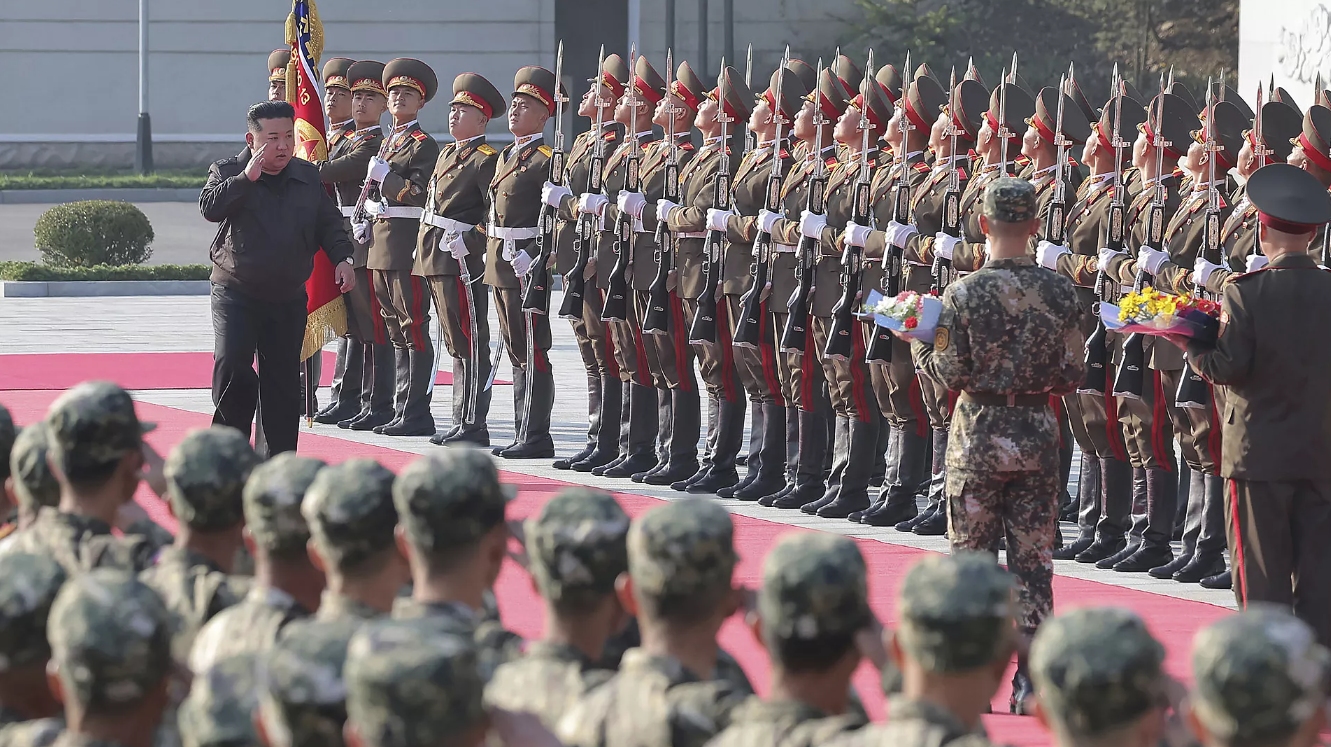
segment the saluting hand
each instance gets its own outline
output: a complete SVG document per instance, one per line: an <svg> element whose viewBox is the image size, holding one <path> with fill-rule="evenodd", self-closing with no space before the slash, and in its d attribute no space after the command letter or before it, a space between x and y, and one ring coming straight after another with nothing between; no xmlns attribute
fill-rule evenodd
<svg viewBox="0 0 1331 747"><path fill-rule="evenodd" d="M267 144L266 143L253 152L249 161L243 173L251 181L255 181L261 176Z"/></svg>

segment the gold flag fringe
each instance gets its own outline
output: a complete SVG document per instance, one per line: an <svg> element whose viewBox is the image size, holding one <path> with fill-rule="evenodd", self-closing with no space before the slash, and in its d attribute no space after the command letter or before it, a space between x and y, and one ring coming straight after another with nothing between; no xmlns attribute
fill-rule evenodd
<svg viewBox="0 0 1331 747"><path fill-rule="evenodd" d="M346 334L347 328L346 306L343 298L339 296L332 301L309 313L302 347L301 358L302 362L319 352L325 345Z"/></svg>

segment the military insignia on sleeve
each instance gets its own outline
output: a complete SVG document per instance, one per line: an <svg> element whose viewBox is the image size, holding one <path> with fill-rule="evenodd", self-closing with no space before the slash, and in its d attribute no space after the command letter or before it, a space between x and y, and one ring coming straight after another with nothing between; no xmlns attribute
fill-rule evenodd
<svg viewBox="0 0 1331 747"><path fill-rule="evenodd" d="M936 330L934 344L935 351L940 352L946 350L950 342L950 337L948 329L944 327L938 327Z"/></svg>
<svg viewBox="0 0 1331 747"><path fill-rule="evenodd" d="M496 149L487 144L483 144L477 147L477 151L488 157L497 153Z"/></svg>

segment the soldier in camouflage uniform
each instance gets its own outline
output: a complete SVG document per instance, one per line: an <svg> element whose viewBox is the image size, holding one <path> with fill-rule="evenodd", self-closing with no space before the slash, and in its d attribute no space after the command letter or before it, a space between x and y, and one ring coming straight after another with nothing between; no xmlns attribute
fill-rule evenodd
<svg viewBox="0 0 1331 747"><path fill-rule="evenodd" d="M62 489L61 510L41 511L34 523L5 545L5 552L27 552L52 556L72 574L100 567L111 567L138 572L148 567L159 545L128 526L123 538L111 534L121 508L132 502L144 463L144 434L155 426L139 422L129 394L111 382L85 382L66 391L51 405L46 420L49 430L49 462Z"/></svg>
<svg viewBox="0 0 1331 747"><path fill-rule="evenodd" d="M178 710L178 727L183 747L259 747L259 736L256 732L254 714L258 704L256 693L256 671L259 655L255 652L247 652L220 659L207 670L194 678L190 692Z"/></svg>
<svg viewBox="0 0 1331 747"><path fill-rule="evenodd" d="M278 455L254 469L243 490L243 509L246 525L246 542L255 558L255 584L241 602L216 615L199 633L190 654L190 670L200 674L221 658L244 652L263 652L271 646L281 628L289 622L317 610L325 582L323 573L310 562L307 550L310 532L301 511L301 501L320 471L326 467L324 462L287 452Z"/></svg>
<svg viewBox="0 0 1331 747"><path fill-rule="evenodd" d="M739 747L820 745L838 734L860 728L868 722L860 710L850 705L850 680L861 659L856 640L861 633L874 627L874 617L868 605L866 563L852 539L809 531L785 536L772 550L764 563L763 584L757 598L757 615L751 619L755 632L765 644L773 664L771 693L766 701L753 696L733 714L731 724L709 743L712 747Z"/></svg>
<svg viewBox="0 0 1331 747"><path fill-rule="evenodd" d="M1062 614L1046 623L1031 646L1031 675L1039 691L1037 717L1061 747L1084 744L1159 744L1165 731L1171 681L1162 669L1165 650L1135 613L1117 608L1085 608ZM1127 740L1108 739L1122 734Z"/></svg>
<svg viewBox="0 0 1331 747"><path fill-rule="evenodd" d="M946 744L952 747L989 747L980 719L1001 682L1017 643L1013 625L1014 609L1011 577L984 554L964 551L948 556L932 555L914 565L904 579L898 601L899 625L888 645L904 676L904 694L888 698L889 723L862 728L828 743L832 747L927 747ZM952 707L941 705L933 693L949 693ZM967 703L964 713L957 704Z"/></svg>
<svg viewBox="0 0 1331 747"><path fill-rule="evenodd" d="M393 495L413 579L412 597L397 599L391 614L395 619L422 620L431 629L475 639L485 681L499 665L520 655L521 639L504 629L497 620L483 618L485 592L491 590L503 563L510 534L504 517L513 492L510 486L501 485L491 456L475 448L459 446L419 459L401 471L393 485Z"/></svg>
<svg viewBox="0 0 1331 747"><path fill-rule="evenodd" d="M742 593L733 586L732 576L737 559L733 544L733 527L729 514L714 502L689 498L656 507L632 524L628 537L628 576L622 596L639 616L644 646L625 653L617 676L587 695L561 720L557 732L564 744L579 747L683 747L703 744L727 726L733 709L748 695L731 681L716 678L717 650L714 638L722 623L739 608ZM682 640L694 641L696 645L681 645Z"/></svg>
<svg viewBox="0 0 1331 747"><path fill-rule="evenodd" d="M14 530L21 530L31 525L44 507L55 511L60 501L60 486L51 470L48 458L49 429L44 420L26 427L17 434L9 454L8 467L10 474L5 485L16 510Z"/></svg>
<svg viewBox="0 0 1331 747"><path fill-rule="evenodd" d="M258 687L261 737L268 747L343 747L343 729L346 719L346 689L343 673L349 642L363 621L353 618L343 618L333 621L309 620L298 621L286 627L260 667Z"/></svg>
<svg viewBox="0 0 1331 747"><path fill-rule="evenodd" d="M47 631L52 650L51 663L58 676L68 728L53 741L62 747L113 747L118 744L137 745L148 743L167 703L168 676L172 665L170 616L158 595L125 571L103 568L72 576L56 597L50 612ZM114 740L105 734L119 735Z"/></svg>
<svg viewBox="0 0 1331 747"><path fill-rule="evenodd" d="M140 580L157 591L173 616L173 655L177 662L185 663L199 630L219 612L239 602L249 590L249 579L229 576L243 534L242 490L259 459L241 431L220 425L206 429L191 431L169 455L164 469L172 512L180 523L175 543L158 554L156 564L140 574Z"/></svg>
<svg viewBox="0 0 1331 747"><path fill-rule="evenodd" d="M47 686L47 664L51 653L46 634L48 617L52 603L68 575L53 558L21 553L11 553L0 558L0 728L21 722L54 717L60 713L60 707ZM0 744L5 742L4 732L0 730Z"/></svg>
<svg viewBox="0 0 1331 747"><path fill-rule="evenodd" d="M956 407L946 456L948 512L952 548L997 552L1000 541L1006 540L1008 567L1017 578L1021 611L1018 627L1028 638L1052 609L1053 553L1060 493L1059 425L1050 399L1072 393L1082 383L1084 338L1078 324L1077 298L1069 280L1038 267L1026 251L1029 238L1040 230L1035 189L1028 181L1000 176L985 190L981 226L988 239L990 259L981 270L947 286L933 345L916 340L911 345L917 367L955 391L962 391ZM1030 689L1021 657L1014 681L1014 713Z"/></svg>
<svg viewBox="0 0 1331 747"><path fill-rule="evenodd" d="M392 496L393 473L372 459L353 459L321 471L307 492L301 511L310 528L312 548L328 581L315 618L322 620L352 619L367 620L389 613L400 588L409 580L409 568L397 547L394 534L398 519Z"/></svg>
<svg viewBox="0 0 1331 747"><path fill-rule="evenodd" d="M1287 611L1273 606L1257 605L1217 622L1196 634L1192 652L1194 686L1190 696L1189 722L1200 741L1208 747L1236 747L1318 745L1318 733L1327 726L1326 705L1329 655L1308 625Z"/></svg>

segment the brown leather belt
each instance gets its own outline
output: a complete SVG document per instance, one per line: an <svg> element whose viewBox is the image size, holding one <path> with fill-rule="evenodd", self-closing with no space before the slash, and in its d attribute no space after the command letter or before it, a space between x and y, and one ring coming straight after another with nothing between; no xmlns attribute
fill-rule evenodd
<svg viewBox="0 0 1331 747"><path fill-rule="evenodd" d="M1050 401L1049 393L1011 394L976 393L965 391L959 396L962 400L985 406L1016 407L1028 407L1047 406Z"/></svg>

